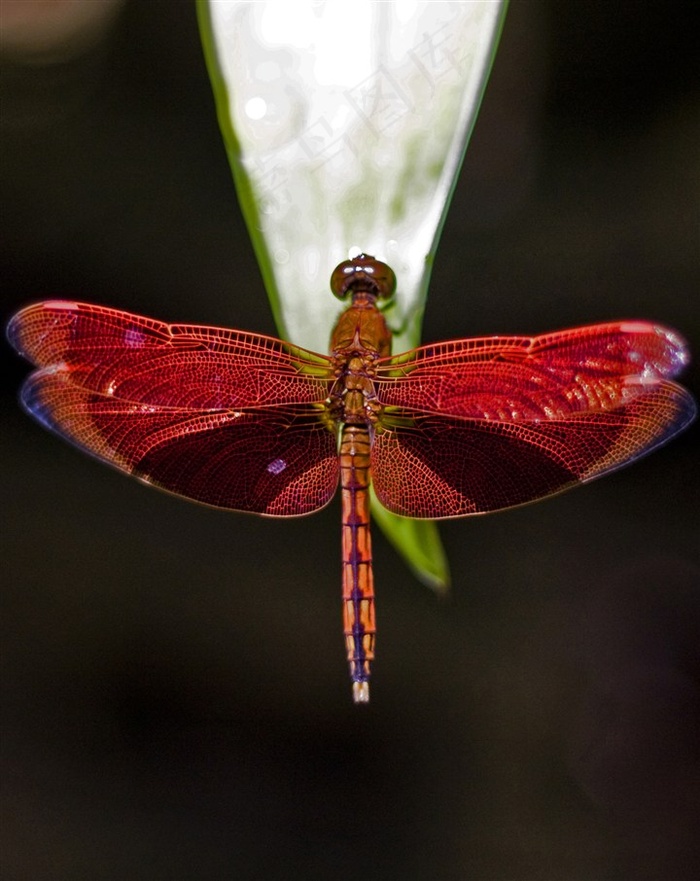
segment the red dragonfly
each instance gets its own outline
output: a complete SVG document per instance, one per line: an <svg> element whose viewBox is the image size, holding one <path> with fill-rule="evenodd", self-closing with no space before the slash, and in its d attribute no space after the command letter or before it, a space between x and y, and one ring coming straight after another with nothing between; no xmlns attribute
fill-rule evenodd
<svg viewBox="0 0 700 881"><path fill-rule="evenodd" d="M96 305L51 300L24 308L11 320L7 335L18 351L41 369L30 375L22 391L23 404L42 424L102 460L150 484L212 506L276 517L306 515L327 505L340 483L342 499L342 578L345 640L355 702L367 703L376 632L369 515L369 483L383 505L395 514L416 518L453 518L504 509L552 495L626 465L672 438L693 420L696 406L687 391L669 380L689 362L686 344L675 331L640 320L599 324L533 337L500 336L443 342L391 356L391 334L379 307L393 297L396 282L393 270L373 257L362 255L339 264L331 276L332 293L349 303L333 330L329 355L319 355L275 338L234 330L166 323Z"/></svg>

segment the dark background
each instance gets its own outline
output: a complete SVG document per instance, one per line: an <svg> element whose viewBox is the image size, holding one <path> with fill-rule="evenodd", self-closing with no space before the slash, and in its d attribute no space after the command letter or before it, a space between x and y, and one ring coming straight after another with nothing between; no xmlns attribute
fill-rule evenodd
<svg viewBox="0 0 700 881"><path fill-rule="evenodd" d="M136 879L669 879L698 877L700 710L697 428L625 471L537 506L441 526L455 582L450 599L441 602L413 578L377 530L374 538L380 631L371 705L357 708L351 703L340 630L338 505L308 519L272 521L209 510L145 488L60 443L18 410L15 395L28 366L2 345L3 879ZM513 0L482 111L438 252L423 338L540 331L613 318L644 316L681 329L700 360L698 228L698 86L692 4L666 0L614 3ZM228 172L191 4L154 2L128 4L106 41L78 57L52 66L7 62L2 79L2 318L33 299L62 297L95 301L166 319L276 332ZM697 365L684 380L698 394Z"/></svg>

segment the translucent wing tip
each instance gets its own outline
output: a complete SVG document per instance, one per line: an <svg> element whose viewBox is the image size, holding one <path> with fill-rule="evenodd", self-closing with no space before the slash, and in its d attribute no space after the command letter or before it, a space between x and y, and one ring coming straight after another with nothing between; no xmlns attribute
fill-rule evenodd
<svg viewBox="0 0 700 881"><path fill-rule="evenodd" d="M6 330L6 337L11 346L21 355L24 355L21 340L21 334L23 319L29 309L24 309L12 316L7 325Z"/></svg>
<svg viewBox="0 0 700 881"><path fill-rule="evenodd" d="M49 334L54 332L57 322L64 326L70 323L70 314L80 310L81 304L72 301L50 300L32 304L21 309L9 320L6 330L6 336L8 341L18 353L33 363L38 363L35 356L38 348ZM68 313L67 317L60 313Z"/></svg>
<svg viewBox="0 0 700 881"><path fill-rule="evenodd" d="M650 366L654 366L661 375L672 376L682 371L691 362L691 357L688 343L678 331L668 327L639 320L640 321L624 321L620 323L620 330L626 334L655 335L661 342L661 349L655 351L657 358L656 364L652 361Z"/></svg>
<svg viewBox="0 0 700 881"><path fill-rule="evenodd" d="M660 328L656 331L664 337L668 345L673 375L682 371L690 364L691 356L689 345L685 339L677 331L667 328Z"/></svg>
<svg viewBox="0 0 700 881"><path fill-rule="evenodd" d="M369 703L369 683L366 681L360 682L356 681L352 683L353 699L355 704L365 703Z"/></svg>

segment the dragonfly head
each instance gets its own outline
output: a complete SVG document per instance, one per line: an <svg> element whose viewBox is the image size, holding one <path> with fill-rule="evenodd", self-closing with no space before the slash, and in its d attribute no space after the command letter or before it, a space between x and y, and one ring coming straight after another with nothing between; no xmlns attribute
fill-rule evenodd
<svg viewBox="0 0 700 881"><path fill-rule="evenodd" d="M361 254L352 259L344 261L337 266L331 276L330 286L334 295L341 300L346 298L348 294L364 293L372 295L377 299L388 301L393 297L396 287L396 278L392 269L386 264L369 255Z"/></svg>

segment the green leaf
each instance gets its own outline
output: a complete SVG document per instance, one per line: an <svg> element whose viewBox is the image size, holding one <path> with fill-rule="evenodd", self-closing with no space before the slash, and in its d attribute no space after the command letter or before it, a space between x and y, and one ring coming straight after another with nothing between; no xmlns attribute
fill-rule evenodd
<svg viewBox="0 0 700 881"><path fill-rule="evenodd" d="M316 3L311 0L213 0L198 0L200 27L219 118L240 201L280 334L301 346L324 353L339 308L327 285L336 264L363 251L391 264L398 278L397 299L385 315L394 333L394 353L417 346L435 248L492 62L506 6L497 0L398 2ZM447 565L434 523L404 520L384 510L375 500L373 511L378 523L422 580L437 587L448 583Z"/></svg>

